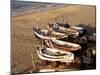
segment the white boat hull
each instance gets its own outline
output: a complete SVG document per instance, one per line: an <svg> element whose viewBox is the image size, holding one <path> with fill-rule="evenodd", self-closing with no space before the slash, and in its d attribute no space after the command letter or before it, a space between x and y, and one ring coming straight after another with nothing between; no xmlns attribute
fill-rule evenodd
<svg viewBox="0 0 100 75"><path fill-rule="evenodd" d="M42 52L40 51L42 50L37 50L37 53L40 59L44 60L53 61L51 62L56 61L58 61L68 63L70 63L74 61L74 54L70 52L62 51L60 50L47 48L46 50L50 51L54 54L56 54L58 52L62 54L66 54L62 56L63 55L59 56L61 55L57 56L46 54Z"/></svg>
<svg viewBox="0 0 100 75"><path fill-rule="evenodd" d="M50 40L44 40L45 44L49 47L54 48L56 48L67 51L75 51L81 49L81 46L77 44L68 42L66 42L58 40L54 39L56 40L52 39Z"/></svg>
<svg viewBox="0 0 100 75"><path fill-rule="evenodd" d="M46 35L50 32L47 30L41 30L42 32L46 32L46 34L44 35L37 33L34 29L34 34L41 39L55 39L53 38L58 39L59 39L63 38L68 37L68 36L62 33L56 32L52 32L50 37L50 35Z"/></svg>

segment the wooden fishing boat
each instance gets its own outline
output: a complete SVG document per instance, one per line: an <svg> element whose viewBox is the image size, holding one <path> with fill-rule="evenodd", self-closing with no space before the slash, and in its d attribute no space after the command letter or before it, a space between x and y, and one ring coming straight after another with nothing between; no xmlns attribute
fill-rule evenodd
<svg viewBox="0 0 100 75"><path fill-rule="evenodd" d="M71 25L67 23L56 23L60 26L66 28L70 28L72 30L77 30L81 35L83 33L84 29L84 28L77 26Z"/></svg>
<svg viewBox="0 0 100 75"><path fill-rule="evenodd" d="M41 39L49 39L54 38L59 39L67 37L69 37L63 33L62 33L51 31L46 30L42 29L33 28L33 29L35 36Z"/></svg>
<svg viewBox="0 0 100 75"><path fill-rule="evenodd" d="M61 49L62 50L71 51L75 51L81 49L81 46L78 44L67 42L59 40L53 39L49 39L51 40L44 40L45 43L48 47Z"/></svg>
<svg viewBox="0 0 100 75"><path fill-rule="evenodd" d="M46 72L61 72L64 71L62 72L66 71L64 72L69 71L77 71L79 69L74 68L76 69L72 68L74 69L58 69L55 68L51 69L41 69L38 71L43 73Z"/></svg>
<svg viewBox="0 0 100 75"><path fill-rule="evenodd" d="M61 26L60 26L57 24L51 24L50 26L49 24L49 29L54 31L57 32L64 33L68 35L68 36L72 36L73 38L77 38L75 37L79 36L79 32L77 30L70 28L65 28Z"/></svg>
<svg viewBox="0 0 100 75"><path fill-rule="evenodd" d="M96 36L92 35L88 36L87 37L88 41L91 42L96 42Z"/></svg>
<svg viewBox="0 0 100 75"><path fill-rule="evenodd" d="M58 49L52 48L38 47L37 48L37 53L40 59L50 61L52 62L57 61L68 63L70 63L74 62L74 54L70 52L63 51Z"/></svg>
<svg viewBox="0 0 100 75"><path fill-rule="evenodd" d="M62 23L54 23L54 24L51 24L49 23L49 27L51 27L53 30L57 30L58 31L66 33L66 32L71 34L73 32L75 34L75 32L78 32L79 34L84 34L84 35L87 34L87 30L81 27L75 26L74 25L69 25L67 22L66 24L62 24ZM61 30L62 29L62 30ZM65 31L65 32L64 31Z"/></svg>

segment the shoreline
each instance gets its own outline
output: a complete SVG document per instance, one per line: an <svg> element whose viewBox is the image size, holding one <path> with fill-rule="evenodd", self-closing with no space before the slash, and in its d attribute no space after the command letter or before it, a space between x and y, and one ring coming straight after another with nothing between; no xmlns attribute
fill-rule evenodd
<svg viewBox="0 0 100 75"><path fill-rule="evenodd" d="M31 9L33 8L29 9L26 9L28 10L17 12L19 11L13 12L11 14L11 16L14 17L21 16L25 15L38 13L45 12L49 10L53 10L58 8L62 8L68 6L72 6L70 5L56 5L58 6L51 7L39 8L35 9L37 8L33 9L35 8Z"/></svg>

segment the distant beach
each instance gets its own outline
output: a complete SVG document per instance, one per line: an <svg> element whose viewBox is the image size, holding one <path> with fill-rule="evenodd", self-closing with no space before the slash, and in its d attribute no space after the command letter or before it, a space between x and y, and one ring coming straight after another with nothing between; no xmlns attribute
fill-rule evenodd
<svg viewBox="0 0 100 75"><path fill-rule="evenodd" d="M11 5L12 5L12 16L18 16L19 15L27 14L27 13L36 13L36 12L42 12L50 9L53 9L53 8L59 8L59 7L63 7L66 6L66 5L63 4L57 4L57 3L40 3L40 2L27 2L27 1L12 1ZM68 6L68 5L67 5Z"/></svg>

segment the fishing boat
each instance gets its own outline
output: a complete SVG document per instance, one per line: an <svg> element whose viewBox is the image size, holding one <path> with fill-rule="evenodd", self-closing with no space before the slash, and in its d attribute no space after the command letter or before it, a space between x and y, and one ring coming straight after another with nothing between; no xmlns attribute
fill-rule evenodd
<svg viewBox="0 0 100 75"><path fill-rule="evenodd" d="M56 32L64 33L68 35L68 36L72 36L73 38L77 38L75 37L79 36L79 32L76 30L71 28L67 28L60 26L59 25L55 23L56 24L49 24L49 29Z"/></svg>
<svg viewBox="0 0 100 75"><path fill-rule="evenodd" d="M64 71L62 72L67 71L77 71L79 69L74 68L76 69L72 68L74 69L58 69L55 68L51 69L41 69L38 71L43 73L46 72L61 72Z"/></svg>
<svg viewBox="0 0 100 75"><path fill-rule="evenodd" d="M96 35L91 35L87 36L88 41L91 42L96 42Z"/></svg>
<svg viewBox="0 0 100 75"><path fill-rule="evenodd" d="M38 29L40 28L36 29L38 28L33 28L33 29L35 36L41 39L50 39L54 38L59 39L67 37L69 37L63 33L56 32L52 31L49 31L45 29Z"/></svg>
<svg viewBox="0 0 100 75"><path fill-rule="evenodd" d="M74 54L70 52L65 51L53 48L39 47L37 47L37 53L40 59L49 61L54 62L60 61L61 62L70 63L74 62Z"/></svg>
<svg viewBox="0 0 100 75"><path fill-rule="evenodd" d="M73 43L69 42L67 42L59 40L53 39L49 39L51 40L44 40L44 41L47 46L52 48L56 48L67 51L75 51L81 49L81 46L78 44Z"/></svg>
<svg viewBox="0 0 100 75"><path fill-rule="evenodd" d="M66 28L70 28L71 30L75 30L79 32L81 35L83 33L85 29L82 27L71 25L67 23L56 23L60 26ZM80 25L80 24L79 23L79 25Z"/></svg>
<svg viewBox="0 0 100 75"><path fill-rule="evenodd" d="M75 32L78 32L79 34L84 34L84 35L87 34L87 30L84 28L83 27L75 26L74 25L70 25L68 23L62 24L62 23L54 23L54 24L50 24L50 23L48 23L50 28L51 27L53 30L57 30L58 31L66 33L66 32L71 34L72 33L72 34L74 33L75 34ZM72 33L72 32L74 32ZM79 25L80 25L80 24ZM62 29L62 30L61 29ZM64 31L65 31L65 32Z"/></svg>

